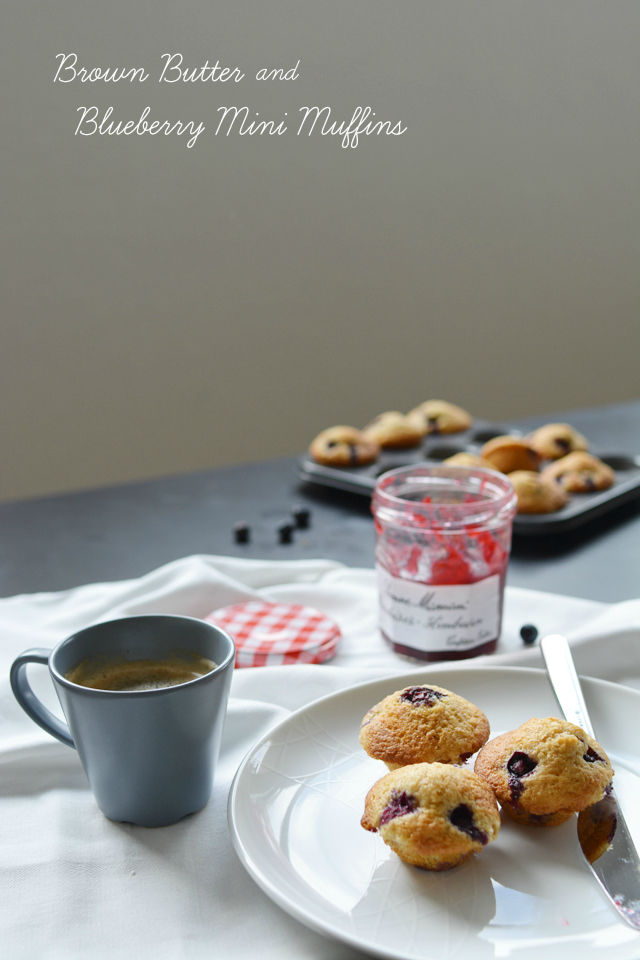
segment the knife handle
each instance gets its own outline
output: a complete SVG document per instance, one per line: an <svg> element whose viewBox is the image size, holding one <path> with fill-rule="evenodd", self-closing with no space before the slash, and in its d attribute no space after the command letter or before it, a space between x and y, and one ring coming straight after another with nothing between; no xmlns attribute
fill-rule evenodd
<svg viewBox="0 0 640 960"><path fill-rule="evenodd" d="M550 635L543 638L540 642L541 651L545 661L550 681L559 704L566 719L582 728L588 735L595 738L593 729L586 706L568 642L563 635Z"/></svg>

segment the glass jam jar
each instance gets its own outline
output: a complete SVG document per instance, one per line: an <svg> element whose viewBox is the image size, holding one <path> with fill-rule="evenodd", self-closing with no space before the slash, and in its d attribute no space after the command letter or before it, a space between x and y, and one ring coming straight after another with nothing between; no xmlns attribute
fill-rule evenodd
<svg viewBox="0 0 640 960"><path fill-rule="evenodd" d="M500 634L505 576L510 551L513 519L517 506L517 496L507 476L485 468L419 464L392 470L378 477L371 504L376 530L375 560L378 582L381 632L396 653L423 661L457 660L494 652Z"/></svg>

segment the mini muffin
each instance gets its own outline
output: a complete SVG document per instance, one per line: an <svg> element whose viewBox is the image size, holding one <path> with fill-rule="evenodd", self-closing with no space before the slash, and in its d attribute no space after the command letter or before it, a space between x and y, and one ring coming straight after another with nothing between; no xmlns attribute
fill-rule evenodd
<svg viewBox="0 0 640 960"><path fill-rule="evenodd" d="M538 471L540 464L540 456L525 439L509 435L495 437L483 445L479 452L480 456L493 464L493 469L508 474L518 470Z"/></svg>
<svg viewBox="0 0 640 960"><path fill-rule="evenodd" d="M490 732L489 723L484 713L476 706L457 694L435 685L409 686L394 692L368 711L362 722L359 737L362 747L371 757L384 761L390 770L410 764L427 762L462 763L476 752L488 739Z"/></svg>
<svg viewBox="0 0 640 960"><path fill-rule="evenodd" d="M563 457L573 451L579 450L584 451L588 450L588 441L572 427L565 423L553 423L544 425L533 432L528 439L531 446L542 458L554 460L558 458Z"/></svg>
<svg viewBox="0 0 640 960"><path fill-rule="evenodd" d="M518 514L542 514L556 512L566 505L569 501L570 497L566 490L556 482L545 475L526 470L521 470L508 474L509 478L513 485L518 498Z"/></svg>
<svg viewBox="0 0 640 960"><path fill-rule="evenodd" d="M583 451L576 451L551 463L542 471L541 476L555 482L567 491L578 493L590 492L608 489L615 482L615 473L610 467L597 457Z"/></svg>
<svg viewBox="0 0 640 960"><path fill-rule="evenodd" d="M361 431L349 426L338 425L324 430L311 443L309 451L314 460L322 465L341 467L353 467L365 465L375 461L379 454L380 449L378 444L371 439L364 436Z"/></svg>
<svg viewBox="0 0 640 960"><path fill-rule="evenodd" d="M463 409L453 404L440 400L429 400L421 404L409 412L408 416L424 434L446 434L459 432L469 429L472 423L471 415Z"/></svg>
<svg viewBox="0 0 640 960"><path fill-rule="evenodd" d="M485 745L477 756L474 769L493 789L502 807L511 818L525 825L552 826L562 823L573 815L602 799L613 777L612 765L602 747L579 727L567 721L551 718L542 719L532 718L515 730L497 737Z"/></svg>
<svg viewBox="0 0 640 960"><path fill-rule="evenodd" d="M476 454L465 451L461 451L443 460L443 464L459 466L481 467L496 470L491 462Z"/></svg>
<svg viewBox="0 0 640 960"><path fill-rule="evenodd" d="M439 763L420 763L401 768L385 775L368 792L361 824L367 830L379 833L384 842L406 863L430 870L445 870L456 866L497 838L500 826L498 807L492 790L481 778L468 769Z"/></svg>
<svg viewBox="0 0 640 960"><path fill-rule="evenodd" d="M400 412L390 411L382 414L375 418L361 431L365 437L373 441L383 448L408 448L418 445L424 435L424 431L418 427L416 423Z"/></svg>

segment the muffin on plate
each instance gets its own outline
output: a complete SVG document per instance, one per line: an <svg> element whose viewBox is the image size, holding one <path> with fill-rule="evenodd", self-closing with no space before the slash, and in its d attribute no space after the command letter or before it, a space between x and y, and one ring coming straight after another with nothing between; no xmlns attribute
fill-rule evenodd
<svg viewBox="0 0 640 960"><path fill-rule="evenodd" d="M532 718L516 729L493 739L482 748L476 759L474 769L491 787L504 811L519 823L536 826L555 826L603 798L614 773L609 759L600 744L573 723L555 718Z"/></svg>
<svg viewBox="0 0 640 960"><path fill-rule="evenodd" d="M403 767L387 774L374 784L367 794L361 825L367 830L379 833L384 842L406 863L429 870L440 871L455 867L498 836L500 821L497 803L490 787L478 776L468 769L440 763L421 763Z"/></svg>
<svg viewBox="0 0 640 960"><path fill-rule="evenodd" d="M309 451L314 460L323 465L341 467L353 467L365 465L375 461L379 454L380 450L378 443L364 436L361 431L349 426L339 425L323 430L311 443Z"/></svg>
<svg viewBox="0 0 640 960"><path fill-rule="evenodd" d="M390 770L411 764L427 762L438 762L451 764L462 763L471 756L488 740L490 733L489 722L481 710L464 698L444 688L430 684L411 686L394 692L369 710L362 721L359 737L360 743L368 755L385 763Z"/></svg>

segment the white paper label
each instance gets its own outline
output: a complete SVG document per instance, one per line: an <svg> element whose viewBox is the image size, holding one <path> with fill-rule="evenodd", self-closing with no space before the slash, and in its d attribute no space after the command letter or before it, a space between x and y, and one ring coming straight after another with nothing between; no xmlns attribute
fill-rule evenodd
<svg viewBox="0 0 640 960"><path fill-rule="evenodd" d="M380 566L376 565L378 579L381 629L392 642L418 650L434 652L456 652L473 648L496 638L498 633L500 606L500 576L494 575L471 584L432 586L395 577Z"/></svg>

